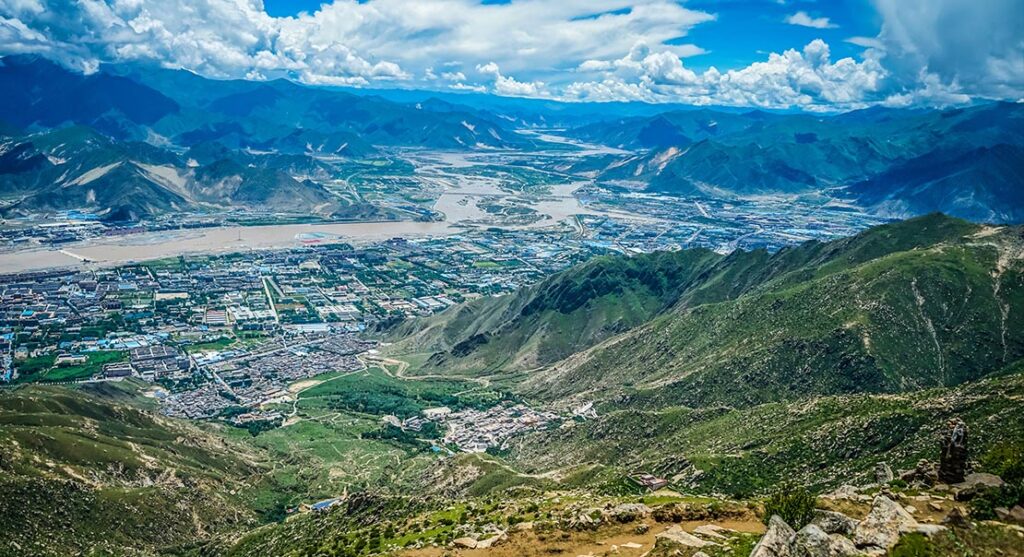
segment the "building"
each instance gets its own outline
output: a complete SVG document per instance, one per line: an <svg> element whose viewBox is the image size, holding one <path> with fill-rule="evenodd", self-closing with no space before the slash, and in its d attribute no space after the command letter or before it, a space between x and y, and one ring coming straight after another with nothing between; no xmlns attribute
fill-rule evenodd
<svg viewBox="0 0 1024 557"><path fill-rule="evenodd" d="M158 344L157 345L134 348L130 351L130 359L132 368L140 374L144 379L153 380L178 375L190 369L190 362L187 356L179 350L173 347Z"/></svg>
<svg viewBox="0 0 1024 557"><path fill-rule="evenodd" d="M125 377L133 375L134 371L130 363L126 362L119 362L115 363L111 363L103 365L103 375L108 378Z"/></svg>
<svg viewBox="0 0 1024 557"><path fill-rule="evenodd" d="M646 473L637 473L630 476L630 479L638 485L651 491L655 491L664 488L669 484L668 480L662 479Z"/></svg>
<svg viewBox="0 0 1024 557"><path fill-rule="evenodd" d="M435 421L444 419L452 413L451 409L447 407L438 407L434 408L429 408L422 411L424 417L429 420Z"/></svg>

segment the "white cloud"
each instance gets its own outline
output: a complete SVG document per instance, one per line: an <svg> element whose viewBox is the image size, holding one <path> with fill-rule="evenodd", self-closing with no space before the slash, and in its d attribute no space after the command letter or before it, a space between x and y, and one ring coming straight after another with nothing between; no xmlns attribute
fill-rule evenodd
<svg viewBox="0 0 1024 557"><path fill-rule="evenodd" d="M477 0L335 0L316 11L278 19L265 14L261 0L0 0L0 53L39 52L85 71L95 71L100 62L145 61L185 68L207 76L270 79L283 76L314 84L359 86L400 81L405 85L567 99L664 101L773 107L850 108L876 103L943 104L963 102L966 96L1018 99L1024 97L1024 26L1018 0L873 0L884 24L878 37L850 37L845 41L865 48L861 56L833 61L823 40L779 53L766 53L761 61L745 67L693 71L683 60L706 52L701 46L682 42L693 27L715 20L716 15L687 8L672 0L524 0L486 5ZM837 27L830 19L798 11L785 19L788 23L822 29Z"/></svg>
<svg viewBox="0 0 1024 557"><path fill-rule="evenodd" d="M799 11L786 17L784 21L789 24L820 29L834 28L839 27L832 23L828 17L813 18L804 11Z"/></svg>
<svg viewBox="0 0 1024 557"><path fill-rule="evenodd" d="M887 66L893 70L895 86L904 95L913 95L918 90L935 92L940 85L945 90L967 95L997 98L1020 98L1024 93L1024 11L1019 0L873 0L884 22L878 39L885 48Z"/></svg>
<svg viewBox="0 0 1024 557"><path fill-rule="evenodd" d="M540 81L524 82L519 81L514 78L503 75L498 64L492 62L476 66L477 72L494 80L493 90L495 94L506 96L511 96L534 97L549 96L547 91L546 84Z"/></svg>
<svg viewBox="0 0 1024 557"><path fill-rule="evenodd" d="M460 72L445 72L441 74L441 78L447 81L454 82L462 82L466 81L466 77L464 73Z"/></svg>
<svg viewBox="0 0 1024 557"><path fill-rule="evenodd" d="M846 38L844 42L867 48L872 48L880 50L884 50L884 44L878 38L858 36Z"/></svg>
<svg viewBox="0 0 1024 557"><path fill-rule="evenodd" d="M849 57L832 62L829 46L820 39L811 42L800 51L791 49L780 54L771 53L766 61L723 73L713 67L699 74L684 67L680 59L662 52L653 53L640 44L626 58L610 61L588 61L580 66L579 71L603 72L602 78L591 81L578 81L566 89L566 95L581 100L609 100L614 97L657 102L686 102L698 105L719 104L773 108L801 108L811 110L821 110L862 107L871 102L879 91L886 74L877 57L870 56L859 62Z"/></svg>

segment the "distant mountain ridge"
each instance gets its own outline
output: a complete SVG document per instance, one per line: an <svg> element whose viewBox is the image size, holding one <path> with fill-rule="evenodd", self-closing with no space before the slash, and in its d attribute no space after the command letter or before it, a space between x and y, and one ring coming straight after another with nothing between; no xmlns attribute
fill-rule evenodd
<svg viewBox="0 0 1024 557"><path fill-rule="evenodd" d="M835 190L883 214L901 218L938 211L969 219L996 222L1024 222L1024 203L1020 193L1024 187L1020 169L1024 167L1024 105L1017 103L994 103L965 108L938 111L873 108L834 116L784 115L754 111L740 114L704 110L670 112L651 117L623 119L597 123L575 129L573 134L589 141L648 151L627 160L617 160L598 172L598 179L669 194L695 196L796 194Z"/></svg>
<svg viewBox="0 0 1024 557"><path fill-rule="evenodd" d="M232 147L275 148L282 141L285 152L296 152L292 138L298 129L317 137L297 146L311 152L324 152L362 156L372 144L450 148L501 147L524 143L522 139L496 122L486 120L469 111L442 114L376 98L359 96L341 91L306 87L282 79L268 82L207 79L183 70L147 69L131 66L106 66L86 77L39 56L8 56L0 60L0 92L7 101L0 110L0 119L21 127L52 127L69 123L90 126L115 138L143 140L155 134L179 145L216 139ZM348 153L343 145L352 146Z"/></svg>

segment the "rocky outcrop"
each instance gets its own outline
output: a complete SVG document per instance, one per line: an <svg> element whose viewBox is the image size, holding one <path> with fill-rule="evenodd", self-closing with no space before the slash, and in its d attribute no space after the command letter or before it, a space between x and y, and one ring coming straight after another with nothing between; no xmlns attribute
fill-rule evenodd
<svg viewBox="0 0 1024 557"><path fill-rule="evenodd" d="M767 531L752 551L750 557L789 557L792 555L791 548L791 544L797 533L780 517L774 514L769 521Z"/></svg>
<svg viewBox="0 0 1024 557"><path fill-rule="evenodd" d="M902 471L899 475L900 479L911 485L924 486L932 486L936 484L938 480L938 466L932 461L925 459L920 459L914 469Z"/></svg>
<svg viewBox="0 0 1024 557"><path fill-rule="evenodd" d="M989 489L1001 488L1006 483L998 476L987 473L971 473L965 477L963 481L952 486L955 492L955 499L958 501L969 501L982 492Z"/></svg>
<svg viewBox="0 0 1024 557"><path fill-rule="evenodd" d="M945 530L944 526L917 523L907 510L891 499L883 495L875 496L870 512L864 520L858 521L839 512L816 510L811 522L796 532L778 516L772 516L765 534L755 547L750 557L849 557L869 555L885 555L899 540L903 533L915 532L930 536Z"/></svg>
<svg viewBox="0 0 1024 557"><path fill-rule="evenodd" d="M912 531L917 524L915 519L899 504L884 496L877 496L867 517L859 523L853 534L853 541L857 547L862 548L887 550L898 542L901 532Z"/></svg>
<svg viewBox="0 0 1024 557"><path fill-rule="evenodd" d="M685 531L678 525L673 525L665 531L656 535L656 540L655 547L661 549L684 548L700 548L719 545L717 543L701 539Z"/></svg>
<svg viewBox="0 0 1024 557"><path fill-rule="evenodd" d="M875 470L874 469L876 482L882 486L894 480L894 473L888 464L884 462L876 463Z"/></svg>
<svg viewBox="0 0 1024 557"><path fill-rule="evenodd" d="M617 522L622 523L632 522L651 515L652 509L646 505L639 503L627 503L618 505L608 510L605 514L611 519Z"/></svg>
<svg viewBox="0 0 1024 557"><path fill-rule="evenodd" d="M827 534L836 534L846 536L852 536L860 521L838 512L815 509L811 523L822 529Z"/></svg>
<svg viewBox="0 0 1024 557"><path fill-rule="evenodd" d="M940 460L938 472L938 477L940 481L950 484L960 483L964 481L967 473L968 455L968 433L966 424L958 418L954 418L947 423L947 429L941 440L940 453Z"/></svg>

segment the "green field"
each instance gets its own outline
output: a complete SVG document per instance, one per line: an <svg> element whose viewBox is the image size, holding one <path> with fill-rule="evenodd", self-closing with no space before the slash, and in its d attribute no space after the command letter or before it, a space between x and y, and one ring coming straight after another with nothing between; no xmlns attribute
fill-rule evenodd
<svg viewBox="0 0 1024 557"><path fill-rule="evenodd" d="M20 375L17 382L21 383L34 382L60 382L87 379L101 372L104 364L126 361L128 356L125 351L101 351L84 353L88 360L81 364L54 366L55 355L38 356L15 363L15 367Z"/></svg>

